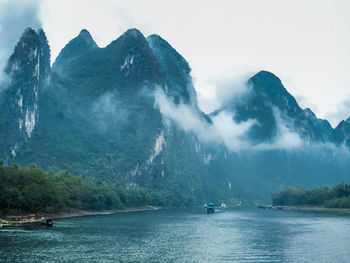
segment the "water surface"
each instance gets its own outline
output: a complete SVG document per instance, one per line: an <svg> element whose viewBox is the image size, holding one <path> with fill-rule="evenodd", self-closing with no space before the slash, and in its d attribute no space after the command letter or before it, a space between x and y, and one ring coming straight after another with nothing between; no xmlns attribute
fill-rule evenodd
<svg viewBox="0 0 350 263"><path fill-rule="evenodd" d="M234 208L207 215L202 209L186 209L149 211L91 216L60 220L56 220L54 228L35 230L0 230L0 262L7 262L350 262L350 217L312 213L263 210L252 208Z"/></svg>

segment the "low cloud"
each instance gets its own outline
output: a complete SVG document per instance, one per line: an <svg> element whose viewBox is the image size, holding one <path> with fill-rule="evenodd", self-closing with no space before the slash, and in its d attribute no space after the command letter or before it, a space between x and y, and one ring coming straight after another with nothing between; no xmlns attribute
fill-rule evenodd
<svg viewBox="0 0 350 263"><path fill-rule="evenodd" d="M37 29L41 27L41 23L39 19L39 2L35 0L0 0L0 69L0 90L5 86L8 80L7 76L4 72L8 60L13 51L15 46L19 39L21 35L27 27L31 27Z"/></svg>
<svg viewBox="0 0 350 263"><path fill-rule="evenodd" d="M296 95L294 96L297 102L301 108L306 109L304 108L309 108L316 114L320 112L320 111L316 104L312 103L307 97L300 95Z"/></svg>
<svg viewBox="0 0 350 263"><path fill-rule="evenodd" d="M195 110L192 106L185 104L181 104L175 105L165 94L160 88L155 91L155 98L156 104L159 108L160 111L163 116L175 122L182 129L187 132L194 132L198 136L200 140L207 141L207 142L216 141L219 139L218 134L212 132L214 128L209 123L205 121L198 111Z"/></svg>
<svg viewBox="0 0 350 263"><path fill-rule="evenodd" d="M298 133L292 131L288 128L286 123L283 118L282 119L281 113L278 109L274 109L273 114L274 112L274 117L276 122L277 130L277 134L272 143L261 143L253 147L256 149L261 150L285 149L286 150L297 149L301 147L302 145L306 143L301 138Z"/></svg>
<svg viewBox="0 0 350 263"><path fill-rule="evenodd" d="M209 113L213 112L228 103L238 99L246 94L250 92L250 88L247 84L247 82L253 73L249 72L244 74L238 75L233 75L228 73L224 73L214 78L204 79L206 78L194 78L194 80L198 97L198 102L200 107L204 112Z"/></svg>
<svg viewBox="0 0 350 263"><path fill-rule="evenodd" d="M224 143L227 148L233 151L239 151L239 150L251 148L251 146L247 138L247 134L250 129L257 122L254 120L250 120L237 124L233 119L233 115L224 111L217 115L212 118L213 122L213 129L215 133L217 133L220 138Z"/></svg>
<svg viewBox="0 0 350 263"><path fill-rule="evenodd" d="M125 106L123 104L118 98L117 94L108 92L99 97L93 104L90 117L94 120L97 126L98 131L103 133L107 131L111 126L118 127L122 126L122 123L125 123L127 121L128 113Z"/></svg>
<svg viewBox="0 0 350 263"><path fill-rule="evenodd" d="M250 119L246 121L238 123L234 122L234 115L229 112L223 111L212 117L212 123L207 122L200 112L190 105L183 104L175 105L172 101L168 99L163 91L159 89L155 92L155 97L156 103L159 108L162 115L166 118L170 119L186 132L194 132L202 142L209 143L220 143L225 145L230 150L236 152L244 150L252 150L295 149L300 147L303 145L303 141L298 134L289 130L281 117L279 112L275 110L275 117L277 124L277 135L272 143L263 143L256 145L252 145L248 137L248 133L252 126L259 123L256 120Z"/></svg>
<svg viewBox="0 0 350 263"><path fill-rule="evenodd" d="M328 121L332 124L333 127L336 127L339 123L340 121L348 119L350 116L350 97L347 97L346 99L341 102L338 106L337 110L332 112L328 113L326 117L327 117Z"/></svg>

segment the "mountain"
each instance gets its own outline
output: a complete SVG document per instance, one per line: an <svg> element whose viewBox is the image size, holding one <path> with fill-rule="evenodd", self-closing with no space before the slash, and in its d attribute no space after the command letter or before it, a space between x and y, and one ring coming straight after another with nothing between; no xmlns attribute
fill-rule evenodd
<svg viewBox="0 0 350 263"><path fill-rule="evenodd" d="M165 40L156 34L145 38L138 29L130 29L104 48L98 47L89 32L84 29L63 48L50 69L50 49L43 31L27 29L17 45L6 70L12 80L0 97L0 142L1 156L8 162L17 162L23 165L35 163L43 169L52 171L67 170L71 173L92 178L97 182L105 181L118 183L129 189L145 187L164 197L170 205L180 206L212 200L229 202L267 200L270 193L286 185L301 185L306 187L335 184L343 180L348 180L349 154L342 148L331 149L326 145L345 140L348 127L333 129L326 120L318 119L310 109L302 109L277 76L267 71L260 71L248 80L249 91L238 99L234 99L212 114L206 115L199 108L188 62ZM252 119L253 125L248 131L245 138L251 147L238 151L227 147L216 131L216 118L222 113L232 115L235 126ZM280 145L278 149L273 146L280 135L286 131L297 136L307 146L289 150ZM163 94L163 101L159 101L157 94ZM268 145L265 149L256 147ZM168 115L162 107L166 107Z"/></svg>

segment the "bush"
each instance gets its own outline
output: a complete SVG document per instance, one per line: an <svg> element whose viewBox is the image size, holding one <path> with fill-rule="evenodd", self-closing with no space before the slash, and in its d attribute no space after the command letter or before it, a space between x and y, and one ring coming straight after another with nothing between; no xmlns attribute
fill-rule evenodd
<svg viewBox="0 0 350 263"><path fill-rule="evenodd" d="M273 205L323 205L330 208L350 208L350 184L342 183L332 188L324 187L315 188L310 190L305 190L299 187L289 187L282 190L278 191L271 196Z"/></svg>

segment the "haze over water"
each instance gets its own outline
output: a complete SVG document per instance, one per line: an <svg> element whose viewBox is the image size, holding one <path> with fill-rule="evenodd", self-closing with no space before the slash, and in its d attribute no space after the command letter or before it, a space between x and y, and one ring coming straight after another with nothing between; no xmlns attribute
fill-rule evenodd
<svg viewBox="0 0 350 263"><path fill-rule="evenodd" d="M201 209L186 209L151 211L82 217L55 221L55 225L52 229L28 230L0 230L0 262L7 262L349 262L350 254L350 218L341 216L320 214L265 210L261 210L253 208L234 208L208 215Z"/></svg>

